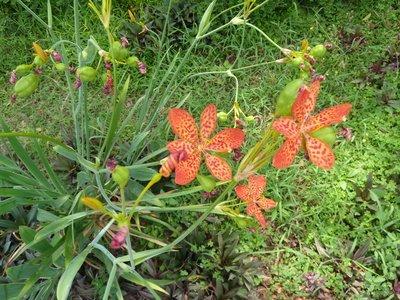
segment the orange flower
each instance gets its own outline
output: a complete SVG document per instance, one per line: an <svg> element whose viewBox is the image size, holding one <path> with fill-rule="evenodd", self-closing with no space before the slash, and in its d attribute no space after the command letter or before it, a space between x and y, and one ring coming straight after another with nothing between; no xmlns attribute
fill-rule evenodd
<svg viewBox="0 0 400 300"><path fill-rule="evenodd" d="M173 131L180 139L168 143L167 147L171 154L177 152L186 152L187 158L181 161L176 165L175 172L175 180L176 184L183 185L187 184L194 180L198 172L203 155L204 155L207 167L213 176L223 181L232 179L232 172L228 163L223 159L217 156L210 154L210 152L225 153L240 147L244 140L244 133L241 129L233 128L225 129L220 132L210 139L211 135L215 129L217 124L217 110L215 105L209 104L204 110L201 116L200 125L200 131L198 128L192 116L186 110L175 108L170 110L168 117Z"/></svg>
<svg viewBox="0 0 400 300"><path fill-rule="evenodd" d="M276 203L274 200L265 198L262 194L266 186L266 180L264 176L260 175L253 175L248 177L248 185L240 185L236 186L235 190L238 197L243 200L247 203L247 208L246 210L248 215L253 216L257 219L263 229L268 225L263 215L262 210L269 210L275 207Z"/></svg>
<svg viewBox="0 0 400 300"><path fill-rule="evenodd" d="M304 140L308 155L312 163L323 169L329 169L334 165L335 159L334 155L329 145L316 138L312 137L310 133L327 126L341 122L350 111L352 106L348 103L341 104L325 109L318 114L313 116L310 115L315 106L320 87L320 83L324 77L318 77L312 82L310 87L304 86L300 89L296 99L292 107L292 116L288 117L282 117L273 122L272 126L277 131L284 135L286 139L273 158L273 166L279 169L285 168L291 165L296 155L299 151Z"/></svg>

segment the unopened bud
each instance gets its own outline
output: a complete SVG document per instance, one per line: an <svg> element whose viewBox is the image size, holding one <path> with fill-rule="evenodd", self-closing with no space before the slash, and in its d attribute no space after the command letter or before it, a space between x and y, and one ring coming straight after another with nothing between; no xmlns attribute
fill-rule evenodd
<svg viewBox="0 0 400 300"><path fill-rule="evenodd" d="M247 116L245 117L245 121L250 124L250 123L254 123L255 119L255 117L251 115L252 116Z"/></svg>
<svg viewBox="0 0 400 300"><path fill-rule="evenodd" d="M228 114L225 112L222 111L217 113L218 120L222 122L226 122L228 118Z"/></svg>
<svg viewBox="0 0 400 300"><path fill-rule="evenodd" d="M126 64L132 67L136 67L137 66L139 61L137 57L135 56L131 56L126 60Z"/></svg>
<svg viewBox="0 0 400 300"><path fill-rule="evenodd" d="M232 24L237 25L241 25L245 23L246 22L242 19L238 17L234 17L231 21Z"/></svg>
<svg viewBox="0 0 400 300"><path fill-rule="evenodd" d="M17 77L16 70L13 70L10 75L9 82L10 84L14 85L17 81Z"/></svg>
<svg viewBox="0 0 400 300"><path fill-rule="evenodd" d="M310 55L317 59L320 59L324 57L327 51L326 47L324 45L320 44L313 47L310 52Z"/></svg>
<svg viewBox="0 0 400 300"><path fill-rule="evenodd" d="M139 73L143 75L145 75L147 72L147 66L144 62L138 61L137 65L138 67Z"/></svg>
<svg viewBox="0 0 400 300"><path fill-rule="evenodd" d="M53 59L56 63L60 63L62 60L62 56L59 52L55 51L54 50L51 54L51 55Z"/></svg>
<svg viewBox="0 0 400 300"><path fill-rule="evenodd" d="M86 206L96 211L104 211L104 207L103 203L99 200L95 198L91 197L90 197L85 196L81 198L81 202Z"/></svg>

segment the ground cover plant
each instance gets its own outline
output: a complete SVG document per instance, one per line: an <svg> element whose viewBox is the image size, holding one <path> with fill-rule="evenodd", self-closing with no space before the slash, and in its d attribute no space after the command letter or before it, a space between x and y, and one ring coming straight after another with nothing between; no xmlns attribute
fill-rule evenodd
<svg viewBox="0 0 400 300"><path fill-rule="evenodd" d="M7 89L4 94L4 112L8 125L3 121L2 168L2 266L4 270L2 292L5 298L19 297L48 298L54 292L60 299L73 294L88 298L128 297L139 298L175 297L232 299L242 297L269 298L313 297L318 298L391 298L397 294L398 246L398 167L392 163L398 158L397 62L398 40L388 21L396 22L397 5L390 2L380 4L373 14L366 3L354 18L354 26L341 27L348 11L339 3L324 2L321 10L310 13L306 8L319 8L318 3L240 3L231 10L218 3L204 3L196 7L180 4L158 7L153 4L137 5L135 9L114 3L114 15L121 9L121 20L113 16L108 27L107 1L92 10L76 1L65 13L75 13L74 25L85 29L72 44L60 38L51 14L36 14L36 21L50 27L50 39L42 28L25 45L35 41L36 56L45 61L29 66L33 57L25 53L17 60L6 60L7 78L16 84L24 76L28 76L28 84ZM336 141L334 128L325 126L341 121L350 109L345 100L354 106L349 120L336 129L341 137ZM87 24L96 24L96 10L108 34ZM331 43L331 53L321 60L326 48L315 45L323 41ZM308 157L294 157L305 140ZM329 169L333 166L332 146L335 152L336 166L327 172L311 166L307 159L319 167ZM383 33L390 47L377 38L376 32ZM48 99L52 99L61 112L50 109ZM21 118L34 125L20 124L16 116L33 115ZM320 89L315 116L309 116L317 98ZM201 156L205 157L206 168L198 168ZM390 7L393 13L386 18L381 14ZM330 12L342 10L332 22ZM58 73L65 72L68 89L62 87L66 82ZM268 22L278 11L282 18ZM157 122L161 114L169 121ZM201 122L198 128L190 115ZM15 68L19 63L28 63L25 67ZM72 22L59 25L73 28ZM215 130L218 109L218 130ZM194 182L187 188L179 187Z"/></svg>

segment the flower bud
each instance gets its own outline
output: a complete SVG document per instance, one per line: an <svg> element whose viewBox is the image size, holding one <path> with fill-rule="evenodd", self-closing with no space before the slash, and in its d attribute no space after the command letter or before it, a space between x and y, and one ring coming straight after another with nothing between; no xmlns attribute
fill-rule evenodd
<svg viewBox="0 0 400 300"><path fill-rule="evenodd" d="M76 73L83 82L91 81L95 80L97 73L96 69L93 69L95 68L88 66L84 66L86 67L81 67L76 70Z"/></svg>
<svg viewBox="0 0 400 300"><path fill-rule="evenodd" d="M53 59L56 63L60 63L62 60L62 56L59 52L55 51L54 50L51 54L51 55Z"/></svg>
<svg viewBox="0 0 400 300"><path fill-rule="evenodd" d="M326 47L324 45L320 44L313 47L310 52L310 55L314 57L315 58L320 59L324 57L327 51Z"/></svg>
<svg viewBox="0 0 400 300"><path fill-rule="evenodd" d="M216 183L214 179L210 176L207 176L201 175L200 174L196 176L197 178L197 179L202 187L206 192L211 192L215 187Z"/></svg>
<svg viewBox="0 0 400 300"><path fill-rule="evenodd" d="M32 65L25 64L21 64L16 67L15 71L18 76L22 76L28 74L32 69Z"/></svg>
<svg viewBox="0 0 400 300"><path fill-rule="evenodd" d="M228 114L225 112L222 111L217 113L218 120L222 122L226 122L228 118Z"/></svg>
<svg viewBox="0 0 400 300"><path fill-rule="evenodd" d="M290 61L290 64L294 67L298 68L300 65L304 63L304 59L301 57L296 57Z"/></svg>
<svg viewBox="0 0 400 300"><path fill-rule="evenodd" d="M95 198L91 197L86 197L86 196L81 198L81 202L86 206L96 211L104 211L104 206L101 201Z"/></svg>
<svg viewBox="0 0 400 300"><path fill-rule="evenodd" d="M10 75L9 82L9 83L13 85L16 84L17 80L18 80L16 72L16 70L13 70Z"/></svg>
<svg viewBox="0 0 400 300"><path fill-rule="evenodd" d="M117 165L112 173L112 177L115 182L122 188L126 187L130 177L130 173L128 168L124 166Z"/></svg>
<svg viewBox="0 0 400 300"><path fill-rule="evenodd" d="M139 61L137 57L135 56L131 56L126 60L126 64L132 67L136 67L137 66Z"/></svg>
<svg viewBox="0 0 400 300"><path fill-rule="evenodd" d="M231 21L232 24L237 25L241 25L245 23L246 22L242 19L238 17L234 17Z"/></svg>
<svg viewBox="0 0 400 300"><path fill-rule="evenodd" d="M36 89L38 87L39 81L39 77L32 73L25 76L24 76L17 81L14 87L14 91L17 97L21 97L22 98L30 96Z"/></svg>
<svg viewBox="0 0 400 300"><path fill-rule="evenodd" d="M139 73L143 75L145 75L147 72L147 66L144 62L138 61L137 65L138 67Z"/></svg>
<svg viewBox="0 0 400 300"><path fill-rule="evenodd" d="M66 68L65 64L61 63L57 63L53 66L55 66L56 70L62 72L63 70L64 72Z"/></svg>

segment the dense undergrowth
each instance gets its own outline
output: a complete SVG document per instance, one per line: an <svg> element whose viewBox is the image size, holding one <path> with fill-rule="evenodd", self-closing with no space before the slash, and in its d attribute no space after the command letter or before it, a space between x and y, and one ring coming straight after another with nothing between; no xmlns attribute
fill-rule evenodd
<svg viewBox="0 0 400 300"><path fill-rule="evenodd" d="M164 254L141 265L140 270L146 277L164 281L170 294L178 299L186 294L191 299L202 299L211 295L227 299L250 295L255 299L307 297L319 299L390 299L400 294L399 273L400 169L398 163L400 156L399 80L400 26L399 21L400 7L397 1L311 1L276 1L264 7L251 16L251 21L265 31L279 44L287 48L297 48L299 40L308 39L311 44L325 42L331 45L328 55L317 67L317 72L328 77L320 94L317 109L345 101L352 103L353 111L345 127L337 126L339 137L335 144L336 166L327 172L310 165L302 158L297 158L293 166L285 171L267 167L259 172L268 176L268 195L279 202L277 208L269 213L270 225L265 231L255 226L245 227L228 218L211 216L181 245L180 251ZM17 64L30 60L31 41L49 42L45 32L16 4L0 2L0 55L1 113L12 128L38 131L70 141L73 121L65 117L70 109L61 98L67 94L58 75L51 76L31 98L10 101L11 87L7 84L9 73ZM203 41L190 56L188 63L178 76L183 79L189 73L224 69L235 57L241 44L243 49L237 67L268 61L280 54L254 31L242 32L234 27ZM251 146L271 115L278 92L288 82L297 76L294 70L273 64L236 72L240 87L239 98L243 111L260 116L260 122L246 126L247 139L243 152ZM187 79L191 82L175 91L171 106L186 98L185 105L194 115L199 115L205 104L216 103L219 110L230 110L235 82L227 76L205 75ZM113 19L120 33L126 35L134 44L135 50L150 68L148 76L132 75L132 84L126 105L133 105L151 76L156 49L149 35L138 35L138 29L127 25L127 3L116 3ZM167 40L174 54L191 41L202 13L208 5L207 0L196 3L178 1L171 13L171 30ZM4 269L8 258L15 250L20 240L14 233L21 224L34 228L38 225L37 210L34 205L16 208L0 220L0 266ZM98 269L95 262L80 270L73 286L73 292L87 299L100 298L104 292L108 276L106 270ZM137 9L137 18L158 33L161 29L164 7L154 3L131 2ZM60 1L52 9L59 27L55 29L56 34L73 33L72 7ZM170 237L174 238L199 217L196 213L175 212L164 217L172 225ZM101 121L90 124L97 127L107 115L99 109L110 105L109 98L103 97L100 90L95 90L89 104L90 114ZM92 34L101 42L101 29L93 33L94 15L82 4L83 19L82 34L87 37ZM205 202L216 195L206 194L168 199L170 205L186 205ZM120 287L135 299L152 296L146 289L125 281ZM161 148L171 135L164 125L157 134L158 140L148 144L149 152ZM145 227L142 233L157 237L164 237L164 226ZM22 281L29 277L7 273L1 281ZM60 170L67 168L61 160L49 149L49 155ZM71 169L65 180L78 181L75 170ZM228 3L218 1L214 10L222 11ZM141 240L136 249L149 247L149 240ZM129 125L124 132L125 141L132 138ZM32 258L33 254L27 253L16 265ZM45 16L45 6L38 5L35 9ZM9 153L6 145L0 144L1 153Z"/></svg>

